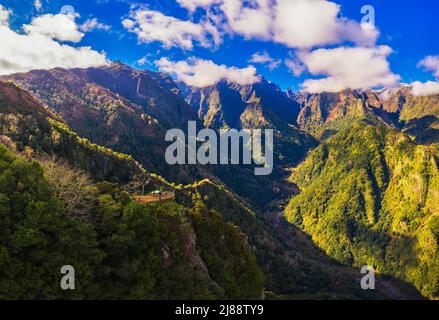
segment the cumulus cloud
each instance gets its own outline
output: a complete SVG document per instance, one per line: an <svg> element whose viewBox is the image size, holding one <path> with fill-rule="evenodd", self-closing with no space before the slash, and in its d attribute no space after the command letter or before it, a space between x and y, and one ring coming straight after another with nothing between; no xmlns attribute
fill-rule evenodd
<svg viewBox="0 0 439 320"><path fill-rule="evenodd" d="M65 41L78 42L82 40L84 34L79 31L77 25L74 20L74 17L70 15L60 14L53 15L51 14L46 14L36 18L28 25L24 25L23 28L28 35L39 35L46 36L50 38Z"/></svg>
<svg viewBox="0 0 439 320"><path fill-rule="evenodd" d="M326 0L254 0L250 1L234 0L177 0L184 7L193 10L198 7L214 7L216 14L222 16L226 22L225 29L249 39L255 38L280 43L291 48L312 48L318 46L336 44L348 41L360 46L373 46L380 34L373 26L361 24L340 16L340 6L333 2Z"/></svg>
<svg viewBox="0 0 439 320"><path fill-rule="evenodd" d="M138 60L137 59L137 63L139 66L143 66L150 63L147 57L145 57L147 56L143 57Z"/></svg>
<svg viewBox="0 0 439 320"><path fill-rule="evenodd" d="M180 6L185 8L192 12L193 11L200 7L201 8L208 8L214 4L217 3L219 3L219 0L176 0L180 5Z"/></svg>
<svg viewBox="0 0 439 320"><path fill-rule="evenodd" d="M245 6L244 2L237 0L222 0L221 9L225 16L228 25L232 31L245 37L246 38L256 38L268 40L272 37L271 32L273 19L272 4L272 0L253 0L253 6Z"/></svg>
<svg viewBox="0 0 439 320"><path fill-rule="evenodd" d="M270 56L267 52L255 52L251 57L249 61L249 62L254 63L266 65L271 71L277 68L278 68L281 63L281 60L275 59Z"/></svg>
<svg viewBox="0 0 439 320"><path fill-rule="evenodd" d="M220 44L222 40L220 32L217 29L211 22L206 20L199 23L194 23L190 21L181 20L174 17L164 15L160 12L151 10L144 7L131 11L129 18L123 20L122 23L127 30L136 34L140 42L149 43L157 41L163 43L164 48L176 47L180 47L187 50L192 50L196 42L203 47L212 47Z"/></svg>
<svg viewBox="0 0 439 320"><path fill-rule="evenodd" d="M306 69L306 68L303 63L295 54L291 53L290 52L288 56L284 61L284 63L294 76L300 76Z"/></svg>
<svg viewBox="0 0 439 320"><path fill-rule="evenodd" d="M439 82L435 81L428 81L423 83L423 82L416 81L411 84L412 88L412 93L416 96L425 96L435 94L439 94Z"/></svg>
<svg viewBox="0 0 439 320"><path fill-rule="evenodd" d="M89 47L74 47L58 42L61 40L76 41L83 37L77 35L77 27L73 27L70 23L75 23L72 19L68 17L62 18L51 15L46 15L34 19L31 24L23 27L25 33L21 34L12 30L7 26L0 26L0 38L2 42L0 46L0 75L10 74L18 72L26 72L35 69L50 69L56 67L72 68L77 67L83 68L102 65L107 62L106 55L93 50ZM59 32L61 30L67 30L67 34L62 36ZM44 21L48 21L49 25L45 26L41 25ZM61 23L57 27L55 22ZM67 27L62 24L67 23Z"/></svg>
<svg viewBox="0 0 439 320"><path fill-rule="evenodd" d="M419 96L423 96L435 94L439 94L439 81L431 81L423 82L417 81L412 83L411 82L412 90L412 94ZM428 71L431 71L437 80L439 79L439 56L428 56L419 62L418 67L423 68Z"/></svg>
<svg viewBox="0 0 439 320"><path fill-rule="evenodd" d="M112 28L109 25L99 22L97 18L94 17L94 18L87 19L84 23L80 25L79 29L83 32L89 32L95 30L99 30L108 31Z"/></svg>
<svg viewBox="0 0 439 320"><path fill-rule="evenodd" d="M300 48L309 48L317 46L333 44L349 41L361 46L372 45L375 43L378 36L378 31L374 28L363 26L359 23L340 17L340 6L332 2L324 0L278 0L275 9L275 15L273 27L273 37L275 41L284 44L289 47Z"/></svg>
<svg viewBox="0 0 439 320"><path fill-rule="evenodd" d="M9 26L9 18L12 13L12 10L7 9L0 4L0 26Z"/></svg>
<svg viewBox="0 0 439 320"><path fill-rule="evenodd" d="M311 74L318 76L327 76L324 78L306 80L302 85L305 91L314 93L327 92L336 92L348 89L365 89L380 86L390 86L399 82L400 78L399 76L391 72L387 57L392 53L392 49L387 46L381 46L377 47L341 47L333 49L320 49L310 52L303 52L298 55Z"/></svg>
<svg viewBox="0 0 439 320"><path fill-rule="evenodd" d="M160 70L175 75L178 79L191 86L202 88L214 85L222 80L238 83L242 85L252 84L260 81L260 77L256 75L256 69L251 66L244 68L228 67L224 65L218 65L211 61L192 57L185 61L181 61L175 62L165 58L158 59L155 63Z"/></svg>
<svg viewBox="0 0 439 320"><path fill-rule="evenodd" d="M418 66L423 68L428 71L432 71L435 77L438 78L439 78L439 56L427 56L427 57L420 61L418 65Z"/></svg>

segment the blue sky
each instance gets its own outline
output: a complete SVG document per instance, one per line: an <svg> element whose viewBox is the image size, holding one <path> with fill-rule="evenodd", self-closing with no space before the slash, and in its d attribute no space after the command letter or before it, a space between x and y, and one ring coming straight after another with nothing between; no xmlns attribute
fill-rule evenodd
<svg viewBox="0 0 439 320"><path fill-rule="evenodd" d="M340 47L362 47L362 44L353 43L347 39L305 48L298 48L279 41L249 36L239 32L221 31L222 44L204 47L195 40L191 49L183 49L176 46L167 47L159 40L140 43L138 35L123 26L122 21L130 18L130 11L145 9L161 13L166 16L199 24L206 15L206 10L199 7L193 14L178 4L176 0L153 0L140 2L124 0L71 0L67 1L57 0L41 0L41 8L37 9L33 1L0 0L0 4L14 12L9 19L11 29L21 33L22 24L30 24L35 17L46 14L58 14L64 5L71 5L79 15L74 20L79 25L95 17L102 27L87 31L79 43L69 43L72 47L88 46L97 51L104 51L110 60L120 60L137 68L145 68L157 70L157 65L153 62L165 56L169 61L185 61L189 56L212 61L214 64L242 68L252 65L257 69L257 73L285 88L299 89L301 84L309 78L319 79L327 75L310 74L306 67L303 73L294 75L284 64L285 59L299 52L321 49L334 49ZM439 56L439 20L437 16L439 9L439 2L434 0L407 1L389 0L381 1L371 0L365 1L331 0L342 7L339 16L359 23L363 16L360 11L363 5L372 5L375 10L375 22L380 34L374 43L375 47L386 45L394 51L385 57L390 64L392 74L401 76L401 82L436 80L433 73L418 67L418 63L428 55ZM273 70L268 69L268 64L261 64L250 62L251 56L257 52L267 54L275 61L279 61L279 66ZM144 57L144 65L137 62ZM140 7L139 3L146 5Z"/></svg>

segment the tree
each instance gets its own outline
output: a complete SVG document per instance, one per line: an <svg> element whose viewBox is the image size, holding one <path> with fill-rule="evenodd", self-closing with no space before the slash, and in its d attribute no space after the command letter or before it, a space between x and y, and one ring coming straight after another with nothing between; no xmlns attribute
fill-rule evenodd
<svg viewBox="0 0 439 320"><path fill-rule="evenodd" d="M92 184L88 176L82 171L71 166L66 161L53 158L47 158L41 161L45 174L46 179L54 189L54 195L62 201L65 205L66 213L73 217L90 218L91 210L95 206L97 199L96 190L91 186Z"/></svg>
<svg viewBox="0 0 439 320"><path fill-rule="evenodd" d="M143 194L144 196L146 187L148 186L151 180L150 175L147 173L142 173L134 176L132 180L126 185L125 185L123 189L127 192L131 194L138 192L139 189L142 190L142 196Z"/></svg>

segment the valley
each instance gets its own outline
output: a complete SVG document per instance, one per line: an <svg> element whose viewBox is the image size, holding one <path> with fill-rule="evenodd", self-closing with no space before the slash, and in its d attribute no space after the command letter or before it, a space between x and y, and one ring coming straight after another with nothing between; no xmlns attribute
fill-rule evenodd
<svg viewBox="0 0 439 320"><path fill-rule="evenodd" d="M42 261L50 252L60 261L73 254L88 286L77 291L75 298L194 299L256 299L264 296L268 299L372 299L437 298L439 290L438 208L439 198L439 173L438 96L414 97L405 86L387 91L351 91L316 94L287 91L264 79L250 86L225 81L201 89L188 86L162 73L134 69L117 61L99 68L38 70L0 77L0 141L1 145L0 214L9 223L2 225L3 238L0 263L9 272L2 275L7 281L0 285L0 296L12 295L19 298L59 298L52 284L51 263ZM253 168L245 165L185 164L169 166L166 160L166 131L173 129L186 130L190 120L200 129L272 129L274 145L273 173L255 177ZM365 291L359 286L361 265L376 266L378 279L376 291ZM71 204L60 188L64 172L73 172L67 185L76 187L81 180L82 200ZM136 203L134 195L144 195L162 187L174 196L165 202ZM82 235L68 247L56 247L60 238L73 237L72 232ZM28 291L24 291L13 285L13 279L20 274ZM33 282L46 283L41 290L31 286ZM146 188L137 182L148 176ZM34 276L35 265L45 267ZM5 245L7 237L15 239L12 245ZM108 288L118 288L113 295Z"/></svg>

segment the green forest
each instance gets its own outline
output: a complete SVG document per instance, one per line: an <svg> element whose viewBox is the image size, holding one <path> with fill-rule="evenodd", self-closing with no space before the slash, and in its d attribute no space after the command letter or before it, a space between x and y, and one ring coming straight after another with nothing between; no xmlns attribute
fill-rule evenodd
<svg viewBox="0 0 439 320"><path fill-rule="evenodd" d="M72 168L65 166L57 170L58 163L42 164L35 160L27 160L0 146L0 276L0 299L181 299L254 299L262 297L264 277L240 230L224 221L218 213L208 209L201 203L190 209L174 203L162 203L145 206L132 202L128 194L108 183L81 185L84 193L74 205L83 209L69 212L65 190L57 190L59 180L69 177L68 188L74 189L84 179L79 172L67 174ZM64 291L60 288L60 268L64 265L75 266L76 290Z"/></svg>
<svg viewBox="0 0 439 320"><path fill-rule="evenodd" d="M284 212L289 221L312 236L312 240L330 256L344 264L359 267L366 264L376 267L380 274L395 276L414 284L426 296L437 299L439 292L439 251L438 247L439 223L439 179L437 146L432 145L428 146L416 145L406 136L396 130L381 126L371 125L365 121L360 121L351 126L348 130L343 130L317 147L301 165L293 170L290 179L299 185L301 193L293 198Z"/></svg>

